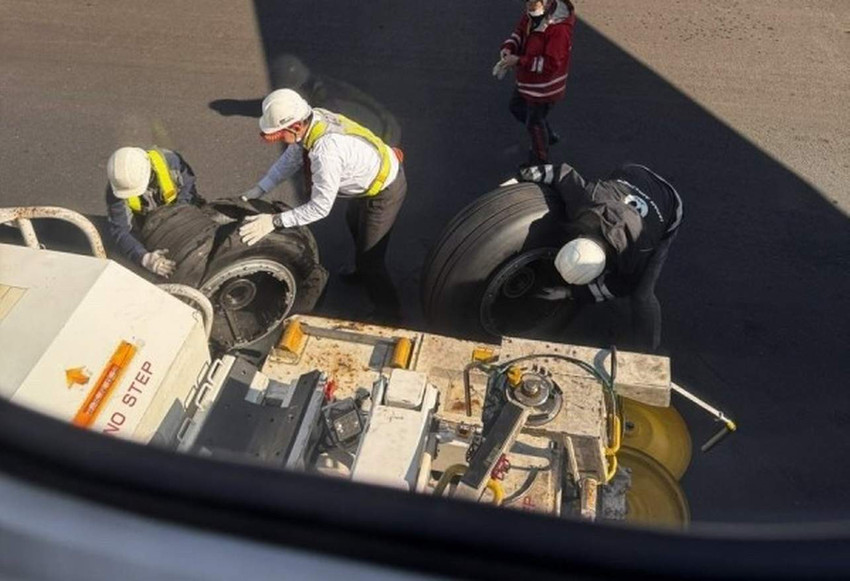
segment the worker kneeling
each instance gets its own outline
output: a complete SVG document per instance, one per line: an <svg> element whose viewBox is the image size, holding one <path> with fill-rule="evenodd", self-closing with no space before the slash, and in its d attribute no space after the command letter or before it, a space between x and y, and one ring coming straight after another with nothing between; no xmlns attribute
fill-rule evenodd
<svg viewBox="0 0 850 581"><path fill-rule="evenodd" d="M529 167L520 171L520 180L549 184L558 192L565 205L570 240L560 249L555 259L555 267L569 286L547 289L541 298L553 300L570 298L579 302L600 302L620 297L630 297L632 309L632 326L637 346L648 351L657 351L661 337L661 306L655 294L655 286L682 219L682 201L676 190L664 179L644 166L633 164L622 165L606 179L588 183L570 164L560 166L546 165Z"/></svg>
<svg viewBox="0 0 850 581"><path fill-rule="evenodd" d="M178 153L165 149L156 148L146 151L137 147L121 147L113 153L107 163L108 186L106 192L106 200L110 235L119 251L128 258L156 275L166 278L173 274L176 264L167 257L168 249L148 250L134 233L152 211L160 207L180 203L200 204L203 200L196 191L196 178L191 168Z"/></svg>
<svg viewBox="0 0 850 581"><path fill-rule="evenodd" d="M313 108L292 89L280 89L269 94L264 100L259 124L263 138L270 143L281 141L289 146L256 186L241 194L244 199L259 198L303 168L310 186L310 200L305 204L277 214L263 214L247 217L239 232L243 242L251 246L274 230L307 225L328 216L337 196L351 199L346 216L349 228L355 241L355 270L345 276L352 281L362 281L376 309L375 314L385 322L400 320L400 302L385 262L388 242L392 228L405 197L407 187L399 150L390 148L369 130L342 116L324 109Z"/></svg>

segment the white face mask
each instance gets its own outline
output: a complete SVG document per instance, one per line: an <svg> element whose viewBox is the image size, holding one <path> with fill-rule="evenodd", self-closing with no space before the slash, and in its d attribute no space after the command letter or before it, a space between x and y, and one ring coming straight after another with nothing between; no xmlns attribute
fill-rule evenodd
<svg viewBox="0 0 850 581"><path fill-rule="evenodd" d="M545 10L544 6L534 10L528 10L528 15L531 17L539 17L544 15L545 14Z"/></svg>

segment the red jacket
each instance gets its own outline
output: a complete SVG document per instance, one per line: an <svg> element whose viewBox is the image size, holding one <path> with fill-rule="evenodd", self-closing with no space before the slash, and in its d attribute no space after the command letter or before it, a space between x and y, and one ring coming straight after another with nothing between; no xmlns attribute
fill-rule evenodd
<svg viewBox="0 0 850 581"><path fill-rule="evenodd" d="M574 12L561 0L556 0L556 7L553 13L544 19L538 27L531 29L531 22L527 12L523 15L511 36L503 43L502 48L520 57L516 70L517 90L529 102L549 103L559 100L564 96L570 63L573 31L576 20Z"/></svg>

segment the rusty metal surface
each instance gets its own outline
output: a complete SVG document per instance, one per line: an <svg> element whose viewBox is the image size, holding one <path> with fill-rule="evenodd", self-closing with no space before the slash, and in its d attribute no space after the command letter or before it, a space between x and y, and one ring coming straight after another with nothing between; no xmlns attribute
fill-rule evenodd
<svg viewBox="0 0 850 581"><path fill-rule="evenodd" d="M665 357L617 350L617 370L615 380L615 389L618 394L646 404L666 408L670 402L671 380L671 368L669 358ZM503 362L532 354L551 353L578 359L591 365L606 377L610 377L611 369L611 350L514 338L504 338L499 351L499 361ZM542 358L526 363L543 365L552 373L560 377L575 377L592 379L591 374L577 366L555 359Z"/></svg>
<svg viewBox="0 0 850 581"><path fill-rule="evenodd" d="M289 383L302 374L318 369L326 373L329 379L337 383L337 397L347 397L353 395L358 387L370 388L383 372L388 375L392 356L392 347L395 339L401 337L411 339L418 348L421 334L413 331L303 315L296 315L288 321L301 321L306 336L299 353L291 355L274 348L263 368L263 373L278 381ZM387 341L376 340L383 338Z"/></svg>
<svg viewBox="0 0 850 581"><path fill-rule="evenodd" d="M473 353L478 348L488 348L496 352L499 346L478 342L468 341L430 334L423 334L415 368L427 374L431 383L439 389L441 404L436 415L448 420L476 424L480 424L483 403L486 390L487 376L482 371L472 370L470 374L472 412L471 417L466 415L463 376L464 367L472 362Z"/></svg>
<svg viewBox="0 0 850 581"><path fill-rule="evenodd" d="M487 346L502 361L530 353L544 352L565 354L605 368L608 351L560 344L543 344L510 340L499 346L407 330L311 316L297 315L288 320L301 322L306 331L299 352L294 354L274 349L266 361L262 371L274 380L290 383L304 373L318 368L337 384L337 398L351 397L358 387L370 388L382 373L389 375L393 341L400 336L410 338L415 344L410 369L427 374L428 380L439 392L439 403L434 416L452 425L482 426L482 409L489 375L476 369L470 371L472 415L466 416L463 371L471 363L476 349ZM602 479L605 471L604 445L607 438L603 392L598 381L579 368L552 360L546 363L563 393L563 409L549 422L541 426L525 426L508 456L513 466L503 481L507 507L556 514L560 512L561 480L569 459L570 473ZM435 461L438 466L446 463L438 453ZM658 373L659 383L664 381L664 373ZM565 450L570 450L573 458L567 459Z"/></svg>

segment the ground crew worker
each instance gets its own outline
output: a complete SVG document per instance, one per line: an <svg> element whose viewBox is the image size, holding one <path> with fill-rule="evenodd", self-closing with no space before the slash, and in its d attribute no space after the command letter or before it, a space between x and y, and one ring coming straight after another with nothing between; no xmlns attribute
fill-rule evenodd
<svg viewBox="0 0 850 581"><path fill-rule="evenodd" d="M632 309L632 328L638 347L654 352L659 348L661 334L661 306L655 294L655 286L682 219L682 201L674 186L643 165L627 164L615 170L607 179L588 183L571 165L563 164L535 166L520 170L520 180L549 184L556 190L564 202L568 224L568 241L559 251L555 259L555 267L569 286L546 290L541 298L554 299L570 298L579 302L600 302L618 297L630 297Z"/></svg>
<svg viewBox="0 0 850 581"><path fill-rule="evenodd" d="M507 70L515 68L516 86L509 104L510 111L515 118L526 126L531 142L528 165L544 164L548 161L549 146L559 141L560 137L551 130L547 118L554 103L564 98L571 57L573 31L576 20L574 7L570 0L527 0L526 10L510 37L502 44L499 61L492 72L501 79Z"/></svg>
<svg viewBox="0 0 850 581"><path fill-rule="evenodd" d="M385 258L391 230L404 200L407 188L400 151L390 148L370 131L346 117L321 108L313 108L292 89L279 89L269 94L263 102L260 123L261 135L268 143L283 141L289 146L255 187L242 194L247 199L260 197L303 168L310 187L310 200L305 204L277 214L264 214L247 217L239 232L243 241L250 246L276 229L307 225L328 216L337 196L350 199L346 218L355 243L355 269L344 277L350 282L362 282L375 308L375 314L383 320L400 320L400 302L387 268Z"/></svg>
<svg viewBox="0 0 850 581"><path fill-rule="evenodd" d="M191 168L178 153L165 149L154 148L147 151L137 147L121 147L113 153L107 163L108 186L106 190L106 201L108 212L109 232L119 251L130 259L156 275L167 278L173 273L176 264L166 256L169 249L155 249L150 251L142 244L134 233L134 229L142 226L146 216L157 207L178 203L199 204L202 200L196 190L196 178Z"/></svg>

